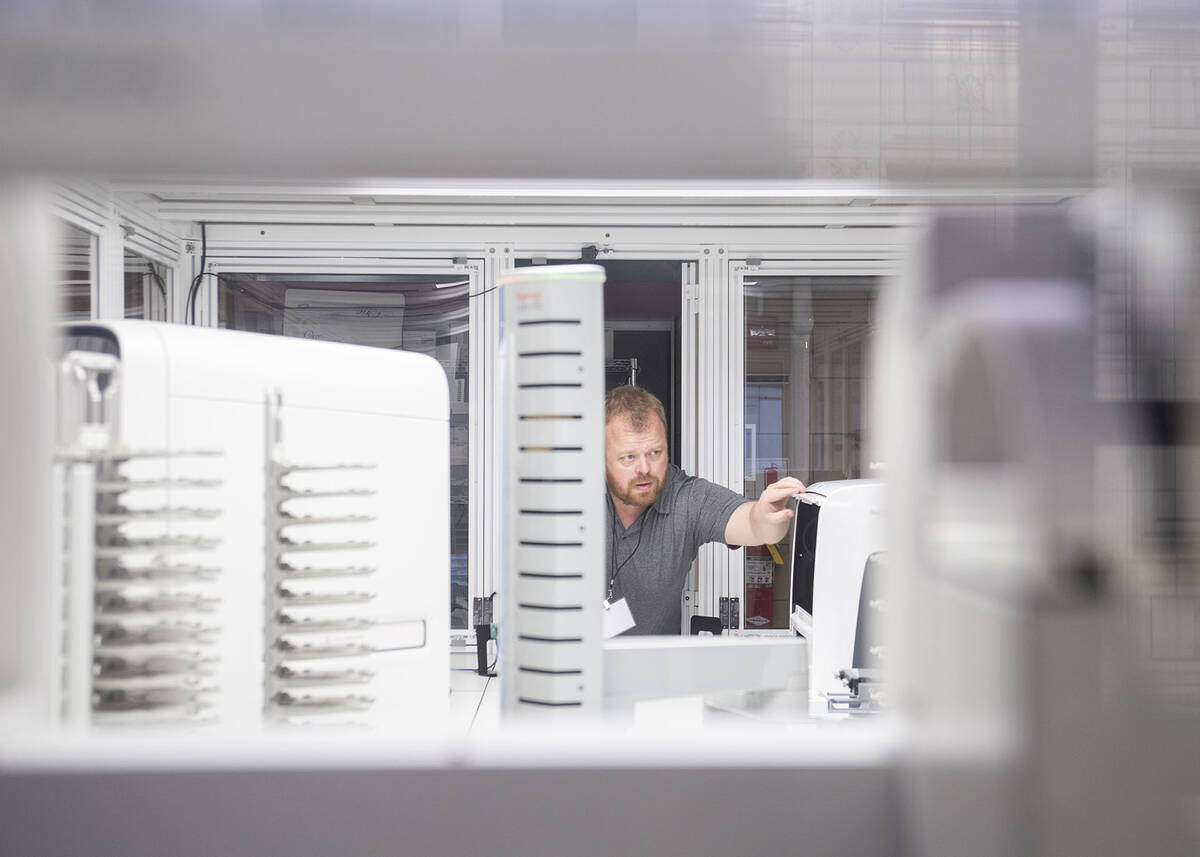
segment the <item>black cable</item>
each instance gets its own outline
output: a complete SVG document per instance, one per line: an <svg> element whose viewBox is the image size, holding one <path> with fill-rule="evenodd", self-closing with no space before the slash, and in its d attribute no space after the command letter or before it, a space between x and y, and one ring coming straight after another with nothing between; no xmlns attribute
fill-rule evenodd
<svg viewBox="0 0 1200 857"><path fill-rule="evenodd" d="M163 277L154 261L147 259L147 263L148 273L147 274L156 285L162 298L164 313L164 317L168 299L165 284ZM148 306L143 309L143 317L147 317L149 313L149 308Z"/></svg>
<svg viewBox="0 0 1200 857"><path fill-rule="evenodd" d="M619 531L617 525L617 515L614 502L610 500L613 505L612 513L613 517L610 529L610 533L612 545L612 550L610 556L610 572L608 584L606 589L607 593L612 593L615 585L617 572L616 569L616 555L618 547L618 541Z"/></svg>
<svg viewBox="0 0 1200 857"><path fill-rule="evenodd" d="M201 245L200 270L193 279L190 284L185 304L185 324L195 324L195 302L202 277L209 276L220 277L214 272L208 272L204 270L207 257L206 230L206 222L200 222L201 230ZM501 285L497 284L480 292L466 294L466 299L472 299L479 298L499 289ZM276 308L274 304L260 299L260 302L269 307Z"/></svg>
<svg viewBox="0 0 1200 857"><path fill-rule="evenodd" d="M638 539L633 550L617 567L614 573L613 582L615 586L616 579L622 569L632 558L636 554L641 542L645 527L644 520L642 527L639 531ZM615 550L614 552L614 560L615 558Z"/></svg>
<svg viewBox="0 0 1200 857"><path fill-rule="evenodd" d="M167 294L163 278L153 261L149 261L148 265L150 275L157 286L165 303L167 299Z"/></svg>
<svg viewBox="0 0 1200 857"><path fill-rule="evenodd" d="M489 293L496 290L502 286L497 285L476 293L468 293L466 298L471 299L480 297Z"/></svg>
<svg viewBox="0 0 1200 857"><path fill-rule="evenodd" d="M206 260L206 246L204 242L204 225L202 222L202 241L201 272L196 275L191 284L188 295L187 304L188 311L184 320L191 324L190 318L194 315L194 302L200 278L204 276L216 276L219 280L219 275L213 272L206 272L202 270ZM251 299L256 301L266 308L274 310L285 310L284 306L250 294L243 290L242 294ZM481 297L500 288L500 284L478 292L464 295L468 300ZM446 301L458 299L447 294ZM436 310L427 314L431 316L436 316Z"/></svg>
<svg viewBox="0 0 1200 857"><path fill-rule="evenodd" d="M202 276L218 276L214 273L205 271L207 250L206 249L206 222L200 221L202 246L199 271L193 279L190 285L185 305L185 324L195 324L195 301Z"/></svg>
<svg viewBox="0 0 1200 857"><path fill-rule="evenodd" d="M287 308L283 305L252 294L243 288L239 293L244 297L257 303L268 310L279 310L286 321L287 317ZM200 277L206 275L219 277L219 275L212 272L200 272L192 282L192 288L189 292L189 305L193 302L192 294ZM464 296L468 299L480 297L501 287L494 286L477 293L469 293ZM426 313L431 317L437 317L437 310ZM446 300L457 300L458 297L447 295ZM419 316L421 313L413 312L410 316Z"/></svg>
<svg viewBox="0 0 1200 857"><path fill-rule="evenodd" d="M185 322L189 324L194 324L195 309L194 305L196 296L198 293L198 285L202 276L207 276L220 277L216 272L201 272L193 279L187 301L187 309L185 315Z"/></svg>

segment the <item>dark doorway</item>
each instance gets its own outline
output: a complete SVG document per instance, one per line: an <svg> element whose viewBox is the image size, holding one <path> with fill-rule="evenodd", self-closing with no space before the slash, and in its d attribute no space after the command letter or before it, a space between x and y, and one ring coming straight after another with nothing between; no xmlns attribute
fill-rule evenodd
<svg viewBox="0 0 1200 857"><path fill-rule="evenodd" d="M629 382L634 376L637 383L660 398L666 410L670 461L679 464L681 364L680 353L680 311L682 300L683 261L665 260L598 260L558 259L545 260L538 258L538 264L564 264L584 261L604 267L606 274L604 302L606 359L606 390ZM516 267L532 266L535 262L529 258L516 260Z"/></svg>

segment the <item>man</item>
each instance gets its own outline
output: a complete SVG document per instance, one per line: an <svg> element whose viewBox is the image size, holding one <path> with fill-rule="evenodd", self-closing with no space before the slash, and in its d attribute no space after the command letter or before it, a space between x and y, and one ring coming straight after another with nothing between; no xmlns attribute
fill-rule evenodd
<svg viewBox="0 0 1200 857"><path fill-rule="evenodd" d="M785 536L793 513L787 507L790 496L805 491L801 481L788 476L766 487L757 501L749 501L729 489L687 474L668 462L665 411L659 399L640 387L626 386L611 389L606 398L606 478L608 489L608 538L606 595L611 603L625 597L636 624L628 634L676 634L680 633L682 587L700 545L721 540L729 546L774 544Z"/></svg>

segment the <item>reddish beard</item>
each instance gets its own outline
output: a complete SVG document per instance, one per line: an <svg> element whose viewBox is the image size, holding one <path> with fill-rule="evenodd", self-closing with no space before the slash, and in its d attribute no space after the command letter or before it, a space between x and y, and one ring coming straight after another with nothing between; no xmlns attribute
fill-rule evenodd
<svg viewBox="0 0 1200 857"><path fill-rule="evenodd" d="M648 507L656 500L662 490L662 480L652 475L647 474L630 479L625 485L623 489L615 486L610 482L609 487L614 496L625 505L635 507ZM635 486L643 482L651 482L649 491L641 492L635 492Z"/></svg>

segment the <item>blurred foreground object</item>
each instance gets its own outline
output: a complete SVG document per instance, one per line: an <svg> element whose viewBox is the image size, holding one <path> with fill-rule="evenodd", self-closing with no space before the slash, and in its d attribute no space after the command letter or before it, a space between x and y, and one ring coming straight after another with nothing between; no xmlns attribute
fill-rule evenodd
<svg viewBox="0 0 1200 857"><path fill-rule="evenodd" d="M1124 576L1112 513L1128 516L1129 489L1109 471L1116 451L1164 443L1146 418L1162 404L1100 398L1096 367L1105 366L1096 333L1100 291L1116 281L1097 279L1097 260L1103 253L1102 206L1073 218L1062 212L997 211L935 218L901 285L883 294L877 389L889 488L890 602L896 655L891 664L899 708L910 718L915 741L904 782L915 854L948 855L1181 853L1182 799L1196 790L1195 773L1184 779L1170 763L1172 750L1149 698L1119 589ZM1189 339L1162 337L1154 319L1134 315L1129 326L1158 349ZM1194 471L1149 472L1155 490L1180 491ZM1191 266L1180 257L1173 275L1185 281ZM1169 736L1195 746L1194 720L1188 735Z"/></svg>

